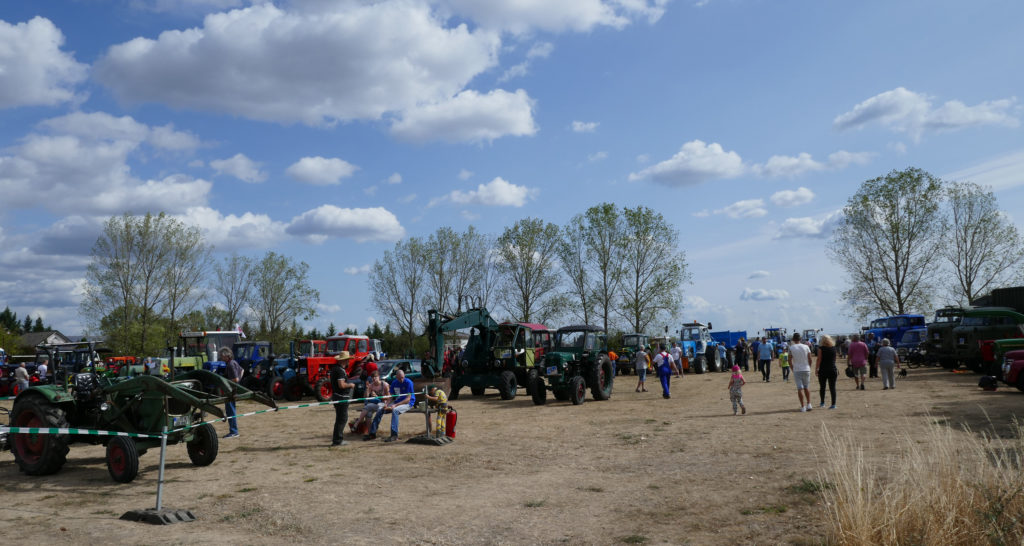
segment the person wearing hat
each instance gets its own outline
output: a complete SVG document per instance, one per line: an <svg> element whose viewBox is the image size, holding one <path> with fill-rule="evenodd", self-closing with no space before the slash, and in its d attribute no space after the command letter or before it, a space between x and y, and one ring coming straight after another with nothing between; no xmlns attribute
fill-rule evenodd
<svg viewBox="0 0 1024 546"><path fill-rule="evenodd" d="M329 376L332 388L332 400L336 413L336 418L334 426L331 447L348 445L343 436L345 426L348 420L348 408L354 384L348 382L347 367L352 357L348 351L341 351L336 357L336 363L330 366Z"/></svg>

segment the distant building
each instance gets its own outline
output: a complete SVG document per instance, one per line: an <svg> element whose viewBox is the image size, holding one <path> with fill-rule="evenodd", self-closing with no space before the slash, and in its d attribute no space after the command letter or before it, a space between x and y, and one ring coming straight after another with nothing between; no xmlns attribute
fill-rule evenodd
<svg viewBox="0 0 1024 546"><path fill-rule="evenodd" d="M21 335L19 344L22 349L32 352L44 345L67 343L71 343L73 341L58 331L54 330L53 331L35 332L26 333Z"/></svg>

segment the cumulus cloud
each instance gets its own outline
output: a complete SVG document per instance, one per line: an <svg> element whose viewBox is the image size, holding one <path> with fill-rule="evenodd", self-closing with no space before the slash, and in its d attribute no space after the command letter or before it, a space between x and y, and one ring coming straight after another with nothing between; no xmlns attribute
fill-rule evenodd
<svg viewBox="0 0 1024 546"><path fill-rule="evenodd" d="M199 227L206 242L213 245L219 251L247 248L267 248L286 239L286 223L272 220L268 215L247 212L240 215L226 214L206 206L188 208L183 214L174 216L185 224Z"/></svg>
<svg viewBox="0 0 1024 546"><path fill-rule="evenodd" d="M761 199L751 199L738 201L721 209L714 210L714 214L724 214L734 219L745 218L754 218L766 215L767 211L764 207L764 201Z"/></svg>
<svg viewBox="0 0 1024 546"><path fill-rule="evenodd" d="M13 24L0 20L0 108L41 105L48 106L76 100L74 87L87 78L87 65L75 61L72 54L61 51L65 38L62 32L48 19L37 16L26 22Z"/></svg>
<svg viewBox="0 0 1024 546"><path fill-rule="evenodd" d="M785 289L757 289L745 288L741 294L739 299L746 301L768 301L788 299L790 295Z"/></svg>
<svg viewBox="0 0 1024 546"><path fill-rule="evenodd" d="M822 215L808 217L788 218L783 222L774 238L778 239L791 238L823 238L829 236L836 225L842 220L843 216L842 209Z"/></svg>
<svg viewBox="0 0 1024 546"><path fill-rule="evenodd" d="M782 207L790 207L803 205L812 201L815 195L811 190L805 187L800 187L795 190L783 190L773 193L769 200L775 205Z"/></svg>
<svg viewBox="0 0 1024 546"><path fill-rule="evenodd" d="M748 277L748 279L764 278L770 276L770 272L765 270L754 270Z"/></svg>
<svg viewBox="0 0 1024 546"><path fill-rule="evenodd" d="M574 132L581 133L589 133L595 131L599 124L598 122L591 122L573 121L571 127Z"/></svg>
<svg viewBox="0 0 1024 546"><path fill-rule="evenodd" d="M835 152L828 155L828 163L831 168L838 169L843 169L850 165L866 165L876 155L871 152L850 152L843 150Z"/></svg>
<svg viewBox="0 0 1024 546"><path fill-rule="evenodd" d="M549 42L540 42L533 45L528 51L524 61L510 67L506 70L498 80L499 83L506 81L515 77L520 77L526 75L533 60L537 58L545 58L549 56L554 48L553 44Z"/></svg>
<svg viewBox="0 0 1024 546"><path fill-rule="evenodd" d="M899 87L871 97L858 104L851 110L836 117L832 124L837 130L860 129L874 122L895 132L908 134L916 141L925 133L934 132L953 131L973 126L998 125L1017 128L1019 121L1015 116L1016 98L986 101L970 107L957 100L948 101L937 107L932 105L933 97Z"/></svg>
<svg viewBox="0 0 1024 546"><path fill-rule="evenodd" d="M316 185L332 185L339 184L342 178L346 178L351 176L360 168L339 158L326 158L319 156L313 157L304 157L286 169L286 174L298 181ZM399 175L398 181L402 180Z"/></svg>
<svg viewBox="0 0 1024 546"><path fill-rule="evenodd" d="M372 264L366 264L356 267L347 267L343 269L344 272L351 275L364 274L368 273L372 268Z"/></svg>
<svg viewBox="0 0 1024 546"><path fill-rule="evenodd" d="M601 25L619 29L638 19L654 23L662 16L668 0L583 0L551 2L512 0L490 0L486 2L475 0L440 0L440 4L452 12L469 18L487 28L523 34L538 30L550 32L570 31L587 32Z"/></svg>
<svg viewBox="0 0 1024 546"><path fill-rule="evenodd" d="M535 199L540 190L510 183L498 177L486 184L481 184L474 190L464 192L460 190L454 190L445 196L433 199L427 206L434 206L445 201L457 204L473 204L489 206L502 206L523 207L528 200Z"/></svg>
<svg viewBox="0 0 1024 546"><path fill-rule="evenodd" d="M302 237L314 243L321 243L330 238L351 238L358 242L377 241L397 241L405 235L405 230L393 213L381 207L367 208L342 208L332 205L323 205L293 218L285 231L290 235Z"/></svg>
<svg viewBox="0 0 1024 546"><path fill-rule="evenodd" d="M707 144L700 140L694 140L684 144L679 152L669 159L635 173L628 175L631 181L647 179L664 185L678 187L697 184L710 180L732 178L742 175L746 170L739 154L733 151L726 152L719 143Z"/></svg>
<svg viewBox="0 0 1024 546"><path fill-rule="evenodd" d="M336 304L332 304L318 303L316 306L319 311L326 313L336 313L341 310L341 306Z"/></svg>
<svg viewBox="0 0 1024 546"><path fill-rule="evenodd" d="M208 164L219 174L227 174L245 182L254 183L264 182L267 178L267 174L260 170L260 164L252 160L243 154L239 153L231 157L220 160L213 160Z"/></svg>
<svg viewBox="0 0 1024 546"><path fill-rule="evenodd" d="M401 174L396 172L389 176L387 180L388 185L389 184L397 184L401 183L403 179L401 175Z"/></svg>
<svg viewBox="0 0 1024 546"><path fill-rule="evenodd" d="M608 155L607 151L600 151L593 154L588 155L588 162L595 162L607 159Z"/></svg>
<svg viewBox="0 0 1024 546"><path fill-rule="evenodd" d="M533 118L534 102L523 89L511 93L503 90L493 90L484 95L472 90L462 91L450 100L428 104L422 104L404 111L391 127L391 133L402 139L420 142L437 140L448 142L490 142L503 136L531 136L537 131Z"/></svg>
<svg viewBox="0 0 1024 546"><path fill-rule="evenodd" d="M465 23L447 29L444 20L434 14L427 2L306 2L289 5L290 12L269 2L204 17L202 27L165 31L155 39L141 37L110 47L94 66L96 78L125 103L158 102L177 108L225 113L257 120L314 125L327 125L346 120L371 120L421 104L442 102L455 96L473 77L496 65L500 41L498 33L481 29L471 31Z"/></svg>
<svg viewBox="0 0 1024 546"><path fill-rule="evenodd" d="M146 143L154 148L172 151L193 151L201 145L200 139L192 133L175 130L173 124L151 127L137 121L130 116L117 117L104 112L74 112L69 114L45 120L38 124L39 128L55 133L72 136L91 141L123 141L137 144Z"/></svg>
<svg viewBox="0 0 1024 546"><path fill-rule="evenodd" d="M852 164L867 164L875 154L868 152L850 152L841 150L830 154L826 162L816 161L809 153L803 152L796 156L774 155L765 163L754 165L751 169L759 175L769 177L796 177L811 172L845 168Z"/></svg>
<svg viewBox="0 0 1024 546"><path fill-rule="evenodd" d="M815 286L815 291L825 293L835 292L836 287L830 284L826 283L826 284Z"/></svg>
<svg viewBox="0 0 1024 546"><path fill-rule="evenodd" d="M461 169L457 176L459 179L464 181L467 180L472 177L474 173L473 172L466 169Z"/></svg>
<svg viewBox="0 0 1024 546"><path fill-rule="evenodd" d="M698 296L691 295L683 297L683 304L684 308L691 312L702 313L712 309L712 304L702 297Z"/></svg>

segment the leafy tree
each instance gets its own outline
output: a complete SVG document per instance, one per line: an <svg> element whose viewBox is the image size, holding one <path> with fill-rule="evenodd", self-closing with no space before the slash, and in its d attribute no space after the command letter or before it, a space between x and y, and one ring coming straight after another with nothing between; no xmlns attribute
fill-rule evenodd
<svg viewBox="0 0 1024 546"><path fill-rule="evenodd" d="M171 227L169 237L173 242L170 260L166 272L167 297L164 302L161 315L168 320L168 328L172 333L180 330L180 317L189 313L197 307L204 294L200 287L204 286L210 260L211 247L203 242L201 231L198 227L179 224ZM230 321L226 327L231 328L235 323Z"/></svg>
<svg viewBox="0 0 1024 546"><path fill-rule="evenodd" d="M30 315L26 315L25 319L21 327L21 333L27 333L32 331L32 321Z"/></svg>
<svg viewBox="0 0 1024 546"><path fill-rule="evenodd" d="M1024 243L1012 221L999 209L997 200L994 194L973 183L947 183L945 190L949 206L947 221L943 228L948 242L943 247L942 255L951 267L957 283L953 291L953 298L963 305L968 305L978 297L1007 284L1018 275L1018 267L1024 259Z"/></svg>
<svg viewBox="0 0 1024 546"><path fill-rule="evenodd" d="M672 228L661 214L643 206L639 206L634 209L627 208L622 211L624 219L622 256L625 270L622 282L622 304L620 313L629 323L635 332L645 332L650 323L660 318L674 317L680 308L682 300L682 285L690 279L684 252L679 250L679 232Z"/></svg>
<svg viewBox="0 0 1024 546"><path fill-rule="evenodd" d="M575 215L567 225L562 227L562 237L558 247L558 256L562 269L569 281L569 288L566 295L577 298L581 303L577 306L571 306L570 314L584 323L589 325L594 305L590 297L591 293L591 281L586 254L587 227L583 215Z"/></svg>
<svg viewBox="0 0 1024 546"><path fill-rule="evenodd" d="M590 285L591 299L603 323L604 331L609 331L611 314L616 309L623 279L625 274L623 255L625 244L624 226L619 211L612 203L603 203L588 209L584 215L585 227L585 258L587 266L591 271L592 281Z"/></svg>
<svg viewBox="0 0 1024 546"><path fill-rule="evenodd" d="M561 281L557 261L557 252L560 241L560 231L557 226L539 219L527 218L516 222L512 227L506 228L496 242L497 266L500 274L502 290L499 296L505 308L515 320L527 322L549 320L557 314L560 301L557 291Z"/></svg>
<svg viewBox="0 0 1024 546"><path fill-rule="evenodd" d="M316 305L319 301L319 292L310 286L308 279L309 265L304 262L294 264L291 259L273 252L268 252L263 259L254 265L252 276L253 285L248 304L264 326L262 331L268 340L276 344L286 342L290 333L299 329L293 324L298 320L310 320L316 316Z"/></svg>
<svg viewBox="0 0 1024 546"><path fill-rule="evenodd" d="M244 319L245 306L250 302L254 282L255 264L254 259L234 253L214 265L214 271L212 288L218 294L226 312L226 323L232 325Z"/></svg>
<svg viewBox="0 0 1024 546"><path fill-rule="evenodd" d="M423 255L423 265L425 274L426 288L424 296L424 303L426 307L437 310L442 313L446 314L456 307L451 304L453 284L454 270L458 260L459 237L455 231L449 227L441 227L425 241L425 251Z"/></svg>
<svg viewBox="0 0 1024 546"><path fill-rule="evenodd" d="M17 313L12 312L9 307L5 307L4 311L0 313L0 330L12 333L17 333L20 329L20 324L17 318Z"/></svg>
<svg viewBox="0 0 1024 546"><path fill-rule="evenodd" d="M860 320L877 314L889 315L902 314L912 310L922 311L931 308L931 298L935 291L935 265L942 255L942 220L940 208L942 181L920 169L908 168L902 171L893 170L885 176L865 181L843 209L843 215L832 235L828 248L832 259L844 269L849 279L849 287L842 296L853 304L853 312Z"/></svg>
<svg viewBox="0 0 1024 546"><path fill-rule="evenodd" d="M35 332L44 332L49 330L44 324L42 320L41 316L34 320L32 331Z"/></svg>
<svg viewBox="0 0 1024 546"><path fill-rule="evenodd" d="M368 276L372 301L375 306L389 322L394 322L405 337L405 345L412 347L417 323L422 314L420 304L428 290L428 283L426 269L426 245L418 238L412 237L396 243L393 249L384 253L375 263Z"/></svg>

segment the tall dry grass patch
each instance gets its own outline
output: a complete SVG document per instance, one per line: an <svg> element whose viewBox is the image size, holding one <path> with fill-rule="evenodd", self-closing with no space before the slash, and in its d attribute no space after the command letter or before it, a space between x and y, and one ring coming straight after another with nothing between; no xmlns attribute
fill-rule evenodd
<svg viewBox="0 0 1024 546"><path fill-rule="evenodd" d="M937 545L1024 544L1024 476L1021 465L1024 455L1023 427L1017 422L1015 439L1001 439L991 434L975 434L936 424L930 424L923 438L905 433L898 436L896 454L880 458L871 454L877 446L867 446L823 428L827 456L820 482L828 485L822 492L829 514L831 529L829 543L856 545Z"/></svg>

